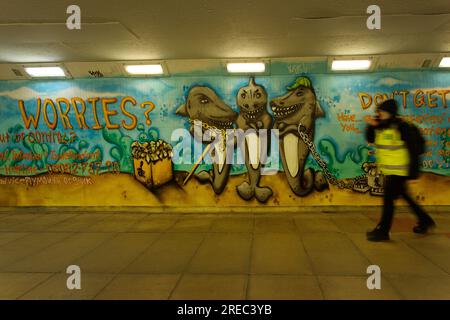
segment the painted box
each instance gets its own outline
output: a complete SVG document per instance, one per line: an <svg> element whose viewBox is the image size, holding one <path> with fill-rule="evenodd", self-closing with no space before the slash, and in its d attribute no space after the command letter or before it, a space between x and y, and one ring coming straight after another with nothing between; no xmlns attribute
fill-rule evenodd
<svg viewBox="0 0 450 320"><path fill-rule="evenodd" d="M168 143L162 140L158 140L156 141L152 141L141 143L136 141L131 144L134 168L134 175L136 179L150 189L157 188L170 181L173 179L172 146Z"/></svg>

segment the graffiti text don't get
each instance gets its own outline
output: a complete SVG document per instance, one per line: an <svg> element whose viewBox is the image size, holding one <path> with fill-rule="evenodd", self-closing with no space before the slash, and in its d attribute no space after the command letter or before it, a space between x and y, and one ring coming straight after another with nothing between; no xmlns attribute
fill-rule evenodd
<svg viewBox="0 0 450 320"><path fill-rule="evenodd" d="M450 89L418 89L413 91L405 90L397 90L390 93L377 93L373 95L365 92L359 92L359 97L362 109L367 109L373 106L375 106L390 98L394 99L398 99L400 105L405 109L407 108L408 100L417 108L427 107L430 108L436 108L438 107L447 108L447 96L450 92Z"/></svg>
<svg viewBox="0 0 450 320"><path fill-rule="evenodd" d="M149 113L154 109L155 105L149 101L143 102L139 104L132 96L127 96L120 99L116 98L103 98L95 97L84 99L77 97L69 98L45 99L37 98L33 106L29 105L27 106L23 100L18 100L18 107L21 113L24 125L28 130L32 125L36 130L40 122L44 122L49 129L55 130L59 124L65 129L75 129L73 128L100 130L104 128L111 129L118 129L121 127L127 130L133 130L137 125L137 116L132 112L136 112L136 105L141 109L145 109L144 113L147 125L151 124ZM126 119L118 120L114 119L118 115L123 115ZM93 119L90 124L88 119Z"/></svg>

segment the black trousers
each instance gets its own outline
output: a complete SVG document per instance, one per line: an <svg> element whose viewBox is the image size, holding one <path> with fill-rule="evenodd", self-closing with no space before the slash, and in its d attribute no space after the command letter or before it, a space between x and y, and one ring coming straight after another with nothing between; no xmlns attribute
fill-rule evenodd
<svg viewBox="0 0 450 320"><path fill-rule="evenodd" d="M402 196L412 208L414 213L417 217L419 223L426 223L432 220L430 216L411 198L407 191L407 177L400 176L394 175L387 175L385 181L384 200L384 204L382 216L379 225L380 229L386 232L390 230L392 223L394 211L394 200Z"/></svg>

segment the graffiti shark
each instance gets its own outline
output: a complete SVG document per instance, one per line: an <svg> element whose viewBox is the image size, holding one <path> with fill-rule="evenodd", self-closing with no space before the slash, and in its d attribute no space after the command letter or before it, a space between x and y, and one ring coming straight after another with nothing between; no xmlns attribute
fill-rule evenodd
<svg viewBox="0 0 450 320"><path fill-rule="evenodd" d="M191 120L190 130L193 135L193 126L192 121L197 120L210 127L219 129L231 129L238 115L226 104L222 100L213 89L203 86L196 86L191 88L187 96L186 103L182 105L177 109L176 114L187 117ZM213 161L211 171L202 171L194 176L202 183L210 183L215 193L218 194L222 193L227 183L230 171L231 164L226 163L226 146L221 143L215 144L211 154L213 158L220 159L220 161Z"/></svg>
<svg viewBox="0 0 450 320"><path fill-rule="evenodd" d="M305 196L311 192L315 186L319 190L325 189L328 184L321 171L315 174L312 168L305 170L305 165L309 152L309 148L300 137L297 129L301 123L301 129L305 131L310 140L313 142L315 122L316 117L322 117L324 113L317 100L310 79L302 76L296 79L295 83L291 86L287 87L288 92L282 96L271 99L270 105L275 119L274 128L279 130L280 146L280 151L282 160L282 164L289 184L294 193L299 196Z"/></svg>
<svg viewBox="0 0 450 320"><path fill-rule="evenodd" d="M272 196L273 192L270 187L260 187L259 184L261 173L261 163L263 159L260 157L265 157L268 143L266 138L266 143L264 147L261 139L259 138L258 129L270 129L273 121L271 116L267 111L268 96L264 87L255 83L254 77L251 77L248 85L240 88L237 94L236 99L240 112L236 122L238 128L243 130L254 129L254 131L246 135L244 144L245 154L245 162L248 173L249 182L245 181L237 187L237 191L241 198L245 200L249 200L255 196L257 200L264 203Z"/></svg>

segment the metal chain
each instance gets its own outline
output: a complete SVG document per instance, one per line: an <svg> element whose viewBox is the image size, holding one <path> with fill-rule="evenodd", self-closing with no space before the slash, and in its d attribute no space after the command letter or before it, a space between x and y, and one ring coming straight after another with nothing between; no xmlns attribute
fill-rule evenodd
<svg viewBox="0 0 450 320"><path fill-rule="evenodd" d="M318 164L322 169L328 182L332 184L337 186L342 189L353 189L357 179L352 179L347 183L342 180L338 180L330 171L327 165L320 156L316 149L314 144L305 132L306 128L299 122L298 128L298 132L303 141L308 147L311 153L311 154Z"/></svg>
<svg viewBox="0 0 450 320"><path fill-rule="evenodd" d="M356 178L350 179L350 182L346 182L342 180L338 180L331 172L328 168L327 164L323 160L318 153L314 144L309 138L305 131L305 127L299 122L298 128L298 132L303 141L308 147L313 157L322 169L328 182L332 184L337 186L342 189L353 189L355 184L358 179ZM222 141L222 148L225 149L226 145L226 140L227 134L225 129L220 129L216 127L210 125L202 121L202 128L206 130L212 130L221 133ZM190 124L194 124L199 120L190 120Z"/></svg>
<svg viewBox="0 0 450 320"><path fill-rule="evenodd" d="M211 130L217 132L219 132L221 137L221 144L222 142L221 149L223 151L225 151L226 147L227 138L227 134L226 129L220 129L214 126L212 126L208 124L205 122L198 120L193 120L189 119L189 123L190 121L191 125L195 125L196 122L201 122L202 126L202 129L207 130Z"/></svg>

